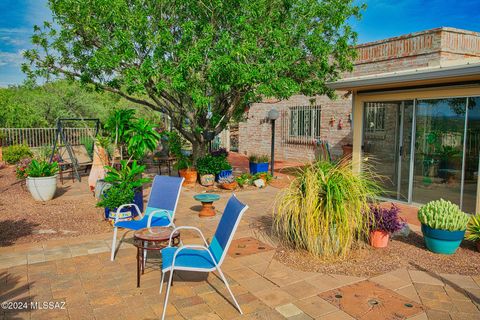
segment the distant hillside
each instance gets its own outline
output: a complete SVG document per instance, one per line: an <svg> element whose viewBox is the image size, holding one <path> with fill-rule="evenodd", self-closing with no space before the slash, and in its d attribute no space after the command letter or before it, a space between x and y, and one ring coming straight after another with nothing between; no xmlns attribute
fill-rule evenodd
<svg viewBox="0 0 480 320"><path fill-rule="evenodd" d="M21 127L25 128L38 127L54 127L57 119L66 117L99 118L102 124L110 112L116 108L121 108L125 107L141 109L142 117L155 121L159 120L160 114L151 110L147 110L141 106L129 102L113 94L107 93L100 93L82 88L79 83L74 83L62 80L34 87L28 86L18 86L6 88L0 88L0 127Z"/></svg>

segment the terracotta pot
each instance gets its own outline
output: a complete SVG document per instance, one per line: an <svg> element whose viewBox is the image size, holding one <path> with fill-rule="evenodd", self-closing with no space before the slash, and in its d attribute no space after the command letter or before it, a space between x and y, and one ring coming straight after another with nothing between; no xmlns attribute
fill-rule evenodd
<svg viewBox="0 0 480 320"><path fill-rule="evenodd" d="M185 179L182 185L188 185L195 184L197 180L197 172L196 170L191 168L186 168L188 169L180 169L179 172L179 176L184 178Z"/></svg>
<svg viewBox="0 0 480 320"><path fill-rule="evenodd" d="M342 146L343 153L343 157L351 157L353 150L353 145L349 144L345 145Z"/></svg>
<svg viewBox="0 0 480 320"><path fill-rule="evenodd" d="M387 247L389 239L389 233L381 230L374 230L376 231L371 231L370 236L370 245L376 248L382 248Z"/></svg>
<svg viewBox="0 0 480 320"><path fill-rule="evenodd" d="M220 187L227 190L232 190L236 189L238 185L236 181L229 183L220 184Z"/></svg>
<svg viewBox="0 0 480 320"><path fill-rule="evenodd" d="M202 186L210 186L214 185L215 180L215 176L212 174L205 174L200 176L200 182Z"/></svg>

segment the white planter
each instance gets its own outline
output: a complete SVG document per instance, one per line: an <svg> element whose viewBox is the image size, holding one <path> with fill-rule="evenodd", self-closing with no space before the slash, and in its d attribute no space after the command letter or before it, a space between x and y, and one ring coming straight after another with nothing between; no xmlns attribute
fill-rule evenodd
<svg viewBox="0 0 480 320"><path fill-rule="evenodd" d="M26 180L27 187L33 197L37 201L46 201L51 200L54 196L56 190L57 184L57 175L49 177L27 177Z"/></svg>

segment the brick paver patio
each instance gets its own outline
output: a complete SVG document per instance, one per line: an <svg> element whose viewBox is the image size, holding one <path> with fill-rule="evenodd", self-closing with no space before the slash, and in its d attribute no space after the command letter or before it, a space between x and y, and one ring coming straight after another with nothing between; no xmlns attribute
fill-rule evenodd
<svg viewBox="0 0 480 320"><path fill-rule="evenodd" d="M224 260L223 269L244 312L242 317L230 302L229 297L221 281L213 274L208 275L181 273L176 274L168 308L168 319L356 319L382 319L376 316L385 312L391 304L382 304L382 294L376 294L368 288L381 288L380 292L388 292L388 296L416 307L415 312L402 312L403 306L395 312L396 319L480 319L480 277L428 273L424 271L401 269L368 279L342 275L313 273L294 270L273 259L274 250L266 250L273 245L262 231L259 217L270 215L272 200L278 190L273 187L257 191L238 192L239 198L250 206L235 236L240 247ZM151 257L141 281L141 288L136 288L136 249L130 244L131 232L128 232L114 263L109 260L111 233L93 236L0 248L0 301L35 302L54 302L65 309L3 310L0 314L4 319L157 319L162 313L164 295L158 294L160 277L158 256ZM177 225L192 225L201 228L208 238L212 236L220 217L199 219L196 211L197 207L193 191L183 190L177 213ZM335 293L344 292L353 284L357 284L368 301L378 301L360 315L345 307ZM244 244L250 237L261 241L267 249L256 252ZM191 233L183 232L182 237L184 243L198 243ZM217 209L223 209L228 195L224 193L216 204ZM325 299L335 299L329 302Z"/></svg>

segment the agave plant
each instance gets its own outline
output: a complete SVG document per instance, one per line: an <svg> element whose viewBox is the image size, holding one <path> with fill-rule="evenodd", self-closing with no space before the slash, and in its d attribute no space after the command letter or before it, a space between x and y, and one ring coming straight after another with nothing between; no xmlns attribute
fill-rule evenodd
<svg viewBox="0 0 480 320"><path fill-rule="evenodd" d="M360 173L353 172L351 168L351 161L347 159L335 164L330 162L321 161L312 164L299 171L298 177L291 183L289 187L279 194L277 198L273 215L274 231L285 243L295 248L305 249L315 255L319 255L328 258L343 257L349 252L354 242L359 239L367 239L369 231L370 211L369 201L380 194L382 190L376 181L374 174L369 170L365 170Z"/></svg>
<svg viewBox="0 0 480 320"><path fill-rule="evenodd" d="M467 226L467 232L466 239L472 241L479 242L480 240L480 215L478 214L471 217L469 222Z"/></svg>

